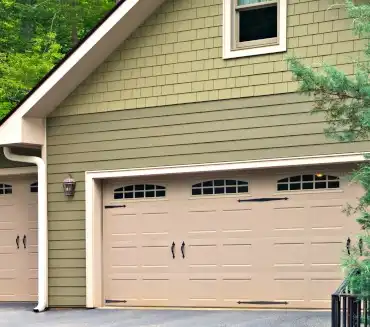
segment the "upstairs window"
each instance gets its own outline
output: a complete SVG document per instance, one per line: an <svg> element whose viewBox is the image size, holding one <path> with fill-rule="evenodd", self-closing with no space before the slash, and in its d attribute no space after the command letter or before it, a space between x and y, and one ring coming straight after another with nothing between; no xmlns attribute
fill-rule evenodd
<svg viewBox="0 0 370 327"><path fill-rule="evenodd" d="M235 27L236 36L235 40L237 48L251 47L261 45L272 45L277 44L278 28L277 21L278 9L278 5L277 1L257 0L237 0L237 4L235 8L236 22Z"/></svg>
<svg viewBox="0 0 370 327"><path fill-rule="evenodd" d="M12 194L12 186L8 184L0 184L0 195L3 195Z"/></svg>
<svg viewBox="0 0 370 327"><path fill-rule="evenodd" d="M304 175L300 175L289 177L282 179L277 182L277 191L290 191L307 190L330 189L336 189L340 187L340 182L339 177L321 174L308 174Z"/></svg>
<svg viewBox="0 0 370 327"><path fill-rule="evenodd" d="M224 0L224 20L223 33L224 43L224 59L287 51L286 50L286 27L287 5L287 0Z"/></svg>
<svg viewBox="0 0 370 327"><path fill-rule="evenodd" d="M210 195L233 194L248 193L249 189L248 182L240 180L232 180L219 179L206 181L192 185L192 196Z"/></svg>
<svg viewBox="0 0 370 327"><path fill-rule="evenodd" d="M134 185L130 185L118 188L114 190L114 199L117 200L122 199L155 198L162 198L166 196L166 189L164 186L148 184L136 184Z"/></svg>

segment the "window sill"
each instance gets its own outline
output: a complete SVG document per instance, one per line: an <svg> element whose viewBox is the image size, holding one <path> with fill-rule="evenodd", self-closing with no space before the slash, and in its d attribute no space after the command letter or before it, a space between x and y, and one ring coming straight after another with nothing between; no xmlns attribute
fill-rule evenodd
<svg viewBox="0 0 370 327"><path fill-rule="evenodd" d="M241 49L233 50L224 48L223 55L223 59L229 59L236 58L253 56L257 55L270 54L274 53L285 52L287 51L286 44L278 44L280 45L276 45L261 47L255 48Z"/></svg>

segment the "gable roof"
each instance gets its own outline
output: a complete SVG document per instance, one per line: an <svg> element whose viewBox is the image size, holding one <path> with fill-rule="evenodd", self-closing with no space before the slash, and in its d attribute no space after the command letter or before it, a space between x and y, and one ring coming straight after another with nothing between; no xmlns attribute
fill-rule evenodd
<svg viewBox="0 0 370 327"><path fill-rule="evenodd" d="M5 144L2 140L1 130L11 121L18 119L21 121L23 117L40 118L44 118L50 113L85 79L122 43L140 26L142 22L152 14L165 0L120 0L110 12L72 49L68 53L22 100L19 104L6 115L0 123L0 144Z"/></svg>

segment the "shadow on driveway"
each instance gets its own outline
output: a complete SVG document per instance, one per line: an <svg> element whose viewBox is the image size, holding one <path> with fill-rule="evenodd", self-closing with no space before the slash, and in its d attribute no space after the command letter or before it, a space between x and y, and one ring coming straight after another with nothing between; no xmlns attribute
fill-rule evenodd
<svg viewBox="0 0 370 327"><path fill-rule="evenodd" d="M0 327L22 327L26 326L45 327L82 327L86 326L93 327L330 327L330 313L319 311L241 311L211 310L207 311L203 310L192 311L184 310L109 310L105 309L97 310L52 310L42 313L33 313L32 308L28 305L20 306L0 305Z"/></svg>

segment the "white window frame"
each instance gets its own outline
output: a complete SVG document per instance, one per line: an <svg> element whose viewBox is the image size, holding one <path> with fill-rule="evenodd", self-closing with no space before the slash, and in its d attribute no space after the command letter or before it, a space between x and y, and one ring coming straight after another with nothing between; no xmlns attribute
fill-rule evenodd
<svg viewBox="0 0 370 327"><path fill-rule="evenodd" d="M263 45L254 47L238 48L235 45L235 31L236 27L235 22L235 0L223 0L223 58L227 59L252 56L265 54L283 52L287 50L286 32L287 28L287 0L277 0L279 8L278 11L278 41L276 45Z"/></svg>

